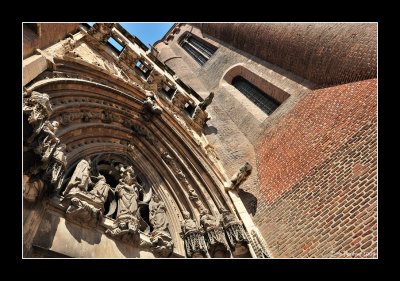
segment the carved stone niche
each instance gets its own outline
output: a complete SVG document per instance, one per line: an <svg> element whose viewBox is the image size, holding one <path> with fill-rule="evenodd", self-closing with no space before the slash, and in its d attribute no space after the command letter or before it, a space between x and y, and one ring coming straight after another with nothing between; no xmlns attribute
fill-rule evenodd
<svg viewBox="0 0 400 281"><path fill-rule="evenodd" d="M230 256L229 247L228 243L226 240L224 230L220 223L220 221L212 215L210 214L208 210L204 210L200 220L202 225L205 232L204 236L208 251L211 257L218 258L226 258Z"/></svg>
<svg viewBox="0 0 400 281"><path fill-rule="evenodd" d="M100 42L104 44L106 43L111 36L112 34L112 29L114 26L114 24L112 23L95 23L88 31L87 33Z"/></svg>
<svg viewBox="0 0 400 281"><path fill-rule="evenodd" d="M197 225L194 220L190 218L190 214L185 210L183 213L184 222L182 224L182 232L187 256L191 258L203 258L207 256L207 247L206 243L204 239L204 232Z"/></svg>
<svg viewBox="0 0 400 281"><path fill-rule="evenodd" d="M248 246L249 242L245 231L243 227L241 222L237 220L233 214L226 210L222 210L223 216L223 226L230 248L232 252L235 256L241 256L247 254L249 251Z"/></svg>
<svg viewBox="0 0 400 281"><path fill-rule="evenodd" d="M154 194L149 204L149 209L150 213L149 217L150 223L153 228L153 232L150 234L151 248L152 252L161 257L168 257L172 253L173 249L173 241L168 229L169 222L166 213L166 207L164 203L157 194Z"/></svg>

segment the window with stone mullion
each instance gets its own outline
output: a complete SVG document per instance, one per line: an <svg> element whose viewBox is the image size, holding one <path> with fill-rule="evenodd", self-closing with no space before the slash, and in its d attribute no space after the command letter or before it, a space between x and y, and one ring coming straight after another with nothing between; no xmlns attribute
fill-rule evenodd
<svg viewBox="0 0 400 281"><path fill-rule="evenodd" d="M212 56L215 51L210 47L202 42L193 37L190 37L188 40L189 44L190 42L191 44L202 52L206 54L208 57L209 59Z"/></svg>
<svg viewBox="0 0 400 281"><path fill-rule="evenodd" d="M204 56L204 55L200 53L198 49L193 47L193 45L192 45L186 41L186 42L183 43L182 46L200 65L203 65L208 59L208 58Z"/></svg>

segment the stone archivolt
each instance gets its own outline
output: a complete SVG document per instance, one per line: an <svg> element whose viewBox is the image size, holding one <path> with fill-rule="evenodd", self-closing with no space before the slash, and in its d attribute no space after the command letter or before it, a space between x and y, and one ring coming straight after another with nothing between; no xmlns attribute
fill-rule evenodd
<svg viewBox="0 0 400 281"><path fill-rule="evenodd" d="M113 239L139 247L150 249L156 256L227 257L246 252L248 240L242 224L230 210L235 210L224 189L225 178L205 152L208 145L200 130L208 118L205 110L212 97L196 107L193 119L184 112L185 103L192 99L154 65L151 69L149 82L134 78L134 70L125 69L144 54L136 54L131 47L126 47L119 57L113 57L104 51L104 44L116 29L111 25L96 24L87 33L82 30L80 36L75 35L59 43L61 49L45 50L49 56L53 56L54 67L40 75L27 86L27 93L24 99L24 157L28 166L24 171L24 198L28 201L35 201L45 190L49 190L50 204L61 212L69 222L89 228L95 228ZM167 79L176 89L171 101L158 94L159 85ZM148 91L148 85L156 85L153 92Z"/></svg>

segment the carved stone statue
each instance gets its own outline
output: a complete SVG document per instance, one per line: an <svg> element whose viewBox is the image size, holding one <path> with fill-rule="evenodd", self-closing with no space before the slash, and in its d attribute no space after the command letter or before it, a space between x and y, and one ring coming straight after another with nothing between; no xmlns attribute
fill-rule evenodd
<svg viewBox="0 0 400 281"><path fill-rule="evenodd" d="M136 185L134 175L133 168L129 166L128 168L122 170L122 177L119 183L116 187L115 191L118 195L119 199L118 198L118 203L117 218L123 215L128 215L135 216L137 209L137 201L139 194L138 186Z"/></svg>
<svg viewBox="0 0 400 281"><path fill-rule="evenodd" d="M24 99L24 103L23 108L24 113L29 114L28 120L29 124L33 125L35 130L37 127L41 125L39 124L50 117L52 110L48 95L44 93L40 93L35 91L33 91L29 97Z"/></svg>
<svg viewBox="0 0 400 281"><path fill-rule="evenodd" d="M184 211L183 214L184 221L181 226L183 233L185 234L191 231L195 230L199 229L198 228L194 220L190 218L190 213L186 211Z"/></svg>
<svg viewBox="0 0 400 281"><path fill-rule="evenodd" d="M149 204L150 215L149 216L150 222L154 229L150 236L151 244L152 242L151 248L153 252L162 257L166 257L170 255L173 248L173 244L172 239L168 230L168 223L166 213L166 209L165 205L161 200L157 194L154 194Z"/></svg>
<svg viewBox="0 0 400 281"><path fill-rule="evenodd" d="M229 245L232 251L234 251L237 255L241 255L247 253L248 249L247 245L249 242L245 231L243 227L241 222L236 219L235 216L228 211L223 208L221 211L223 215L223 225Z"/></svg>
<svg viewBox="0 0 400 281"><path fill-rule="evenodd" d="M207 246L204 239L203 233L198 227L195 221L190 218L189 212L183 210L183 216L184 220L181 226L184 240L185 244L186 253L188 257L197 257L201 258L207 256Z"/></svg>
<svg viewBox="0 0 400 281"><path fill-rule="evenodd" d="M212 228L219 226L219 222L217 218L210 214L209 210L205 209L206 210L203 210L200 220L201 224L206 231Z"/></svg>
<svg viewBox="0 0 400 281"><path fill-rule="evenodd" d="M86 225L91 227L95 227L100 219L101 213L101 209L94 206L88 203L84 200L72 196L70 205L69 205L66 211L66 218L70 219L83 225Z"/></svg>
<svg viewBox="0 0 400 281"><path fill-rule="evenodd" d="M53 154L50 160L50 163L46 172L46 174L51 174L51 184L53 184L57 190L60 188L65 171L67 163L66 157L64 152L66 148L66 144L61 144L57 145Z"/></svg>
<svg viewBox="0 0 400 281"><path fill-rule="evenodd" d="M204 111L205 111L207 107L211 104L212 100L213 100L214 94L212 91L207 98L206 98L201 102L198 104L199 108L200 108Z"/></svg>
<svg viewBox="0 0 400 281"><path fill-rule="evenodd" d="M100 201L104 203L106 201L110 187L110 185L106 183L106 180L104 176L103 175L99 175L97 178L98 180L96 184L94 186L90 193L94 195L100 199Z"/></svg>
<svg viewBox="0 0 400 281"><path fill-rule="evenodd" d="M208 251L212 257L229 257L230 255L228 248L229 248L228 243L225 238L225 234L223 229L220 225L220 221L214 216L210 214L209 210L205 209L201 214L200 222L205 231L205 241L208 248Z"/></svg>
<svg viewBox="0 0 400 281"><path fill-rule="evenodd" d="M60 142L59 138L56 137L55 133L59 127L59 123L56 121L51 122L46 120L43 125L40 135L39 140L39 145L34 149L35 153L41 155L41 160L44 162L48 161L49 158L56 147Z"/></svg>
<svg viewBox="0 0 400 281"><path fill-rule="evenodd" d="M134 170L131 166L125 167L122 166L119 168L121 176L118 184L115 189L118 199L118 206L116 220L112 229L106 230L106 234L115 239L117 239L137 246L140 242L139 228L138 230L139 221L137 217L139 191L140 185L136 182Z"/></svg>
<svg viewBox="0 0 400 281"><path fill-rule="evenodd" d="M105 123L112 123L113 119L113 115L112 112L108 111L103 111L102 114L101 120Z"/></svg>
<svg viewBox="0 0 400 281"><path fill-rule="evenodd" d="M91 163L90 159L82 159L77 165L71 178L63 194L65 196L68 194L72 194L81 191L87 191L90 180L90 167Z"/></svg>
<svg viewBox="0 0 400 281"><path fill-rule="evenodd" d="M240 169L232 178L231 181L231 185L226 189L231 190L238 190L240 185L248 178L251 173L252 169L252 167L247 161Z"/></svg>
<svg viewBox="0 0 400 281"><path fill-rule="evenodd" d="M164 202L162 202L157 194L154 194L149 204L149 208L150 212L149 217L150 222L154 229L154 230L161 231L167 231L168 229L168 223L166 213L166 208Z"/></svg>

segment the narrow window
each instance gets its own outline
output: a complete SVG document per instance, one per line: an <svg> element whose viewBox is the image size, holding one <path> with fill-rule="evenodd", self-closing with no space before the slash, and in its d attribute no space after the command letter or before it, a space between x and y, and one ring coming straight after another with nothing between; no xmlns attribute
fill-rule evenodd
<svg viewBox="0 0 400 281"><path fill-rule="evenodd" d="M281 104L258 88L242 77L237 75L232 81L232 85L248 98L250 100L266 113L269 115Z"/></svg>
<svg viewBox="0 0 400 281"><path fill-rule="evenodd" d="M215 47L193 36L192 34L188 33L180 42L181 47L198 63L202 65L215 53L216 49Z"/></svg>

